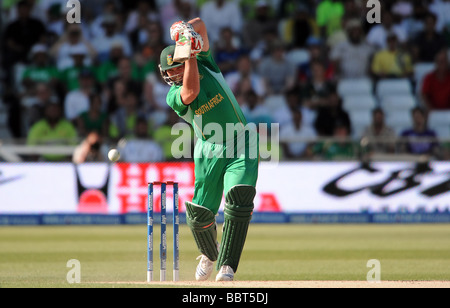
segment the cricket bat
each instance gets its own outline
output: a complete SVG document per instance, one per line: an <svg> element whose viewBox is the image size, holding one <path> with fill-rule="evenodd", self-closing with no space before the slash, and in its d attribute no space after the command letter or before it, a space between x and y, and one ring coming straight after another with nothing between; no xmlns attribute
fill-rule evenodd
<svg viewBox="0 0 450 308"><path fill-rule="evenodd" d="M188 37L183 34L185 33L179 33L179 38L176 42L176 43L173 60L175 62L183 63L189 59L191 55L191 41Z"/></svg>

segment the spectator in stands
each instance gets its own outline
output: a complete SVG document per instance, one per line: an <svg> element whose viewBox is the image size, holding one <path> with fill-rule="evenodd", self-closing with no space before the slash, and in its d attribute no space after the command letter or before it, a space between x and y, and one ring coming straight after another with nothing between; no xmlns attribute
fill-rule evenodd
<svg viewBox="0 0 450 308"><path fill-rule="evenodd" d="M344 15L345 11L344 6L341 1L333 0L324 0L319 3L316 10L316 18L317 24L320 28L321 37L324 38L331 36L334 32L339 30L341 27L341 20Z"/></svg>
<svg viewBox="0 0 450 308"><path fill-rule="evenodd" d="M387 48L382 50L375 53L372 63L372 71L374 75L377 79L390 78L411 78L413 73L413 69L412 60L410 56L407 52L402 51L398 44L398 40L396 35L390 34L387 39Z"/></svg>
<svg viewBox="0 0 450 308"><path fill-rule="evenodd" d="M292 121L292 115L296 110L300 110L302 114L302 121L303 125L314 126L314 123L317 116L317 110L310 108L308 104L302 99L300 89L296 87L286 92L285 95L286 102L289 109L289 114L283 117L282 117L280 113L276 113L277 119L281 122L285 122L287 123Z"/></svg>
<svg viewBox="0 0 450 308"><path fill-rule="evenodd" d="M131 33L136 37L132 40L135 40L135 48L134 46L135 54L142 60L141 66L145 66L145 62L153 62L152 65L156 67L159 62L158 58L161 50L166 46L164 43L163 30L159 22L153 21L147 21L143 27L136 30L135 33ZM138 60L135 61L139 62Z"/></svg>
<svg viewBox="0 0 450 308"><path fill-rule="evenodd" d="M369 77L370 73L370 68L371 58L374 52L374 48L366 42L361 22L357 19L352 19L347 22L346 25L347 40L339 44L333 48L330 55L330 59L334 62L337 73L341 79L350 78L362 78Z"/></svg>
<svg viewBox="0 0 450 308"><path fill-rule="evenodd" d="M168 111L170 108L166 102L166 97L170 87L163 79L159 72L154 72L147 75L144 84L144 92L143 96L145 101L142 111L148 115L149 115L148 122L156 127L161 125L166 122L168 115Z"/></svg>
<svg viewBox="0 0 450 308"><path fill-rule="evenodd" d="M420 32L424 30L425 24L425 20L430 12L428 8L428 4L427 1L400 1L395 5L393 6L392 11L395 14L402 16L402 20L400 24L403 28L407 35L410 40L414 40Z"/></svg>
<svg viewBox="0 0 450 308"><path fill-rule="evenodd" d="M435 67L434 71L425 76L422 87L421 92L422 97L425 107L431 110L439 110L450 109L450 69L447 51L444 49L437 54L435 58Z"/></svg>
<svg viewBox="0 0 450 308"><path fill-rule="evenodd" d="M8 83L13 81L13 72L12 70L15 64L20 63L27 63L30 50L36 44L43 41L43 38L46 32L45 27L41 21L30 16L31 7L29 1L23 0L18 2L17 7L18 12L17 19L14 20L6 26L2 35L2 40L1 42L3 58L3 65L6 75L6 80Z"/></svg>
<svg viewBox="0 0 450 308"><path fill-rule="evenodd" d="M89 71L93 73L94 69L92 66L85 64L85 60L88 55L88 51L84 45L77 45L72 48L69 52L70 57L72 58L73 64L60 71L60 77L62 84L63 82L64 91L68 92L76 90L80 88L80 73L83 71Z"/></svg>
<svg viewBox="0 0 450 308"><path fill-rule="evenodd" d="M128 91L133 91L137 96L140 100L142 94L143 88L142 83L140 79L139 73L134 68L134 64L131 59L126 57L122 57L118 62L117 71L117 76L109 80L107 85L110 91L112 90L115 82L119 79L122 80L126 87Z"/></svg>
<svg viewBox="0 0 450 308"><path fill-rule="evenodd" d="M360 1L356 0L345 0L343 1L344 9L344 15L343 19L351 20L354 19L362 19L360 18L366 19L366 14L364 13L364 9L365 3L361 3Z"/></svg>
<svg viewBox="0 0 450 308"><path fill-rule="evenodd" d="M296 109L292 111L292 121L283 126L280 131L280 139L288 141L283 143L283 152L286 158L292 159L309 158L313 157L312 145L313 141L317 136L316 132L312 126L304 124L303 121L302 113L300 109Z"/></svg>
<svg viewBox="0 0 450 308"><path fill-rule="evenodd" d="M244 79L239 83L237 88L235 92L233 92L235 96L238 103L240 104L244 104L246 99L246 96L247 92L252 91L253 91L251 81L247 78L245 79Z"/></svg>
<svg viewBox="0 0 450 308"><path fill-rule="evenodd" d="M240 55L238 59L236 64L237 70L228 74L225 78L232 91L237 95L242 91L239 91L241 85L243 84L244 80L248 80L252 90L260 97L263 97L266 93L266 91L263 80L259 73L255 70L250 59L249 55L244 53Z"/></svg>
<svg viewBox="0 0 450 308"><path fill-rule="evenodd" d="M251 49L255 47L258 42L262 40L265 32L277 28L277 21L273 16L269 5L266 0L258 0L256 3L255 16L246 21L244 26L242 29L242 38L243 44L245 49Z"/></svg>
<svg viewBox="0 0 450 308"><path fill-rule="evenodd" d="M44 109L47 104L52 103L59 103L58 98L52 90L53 88L50 83L40 82L34 84L32 89L29 93L28 91L27 96L21 98L21 109L22 131L28 133L28 132L32 125L44 117Z"/></svg>
<svg viewBox="0 0 450 308"><path fill-rule="evenodd" d="M340 121L334 122L332 137L333 135L333 140L328 140L324 142L317 143L314 149L315 154L323 159L328 160L349 160L354 159L356 154L354 145L350 138L351 132L349 129L348 124Z"/></svg>
<svg viewBox="0 0 450 308"><path fill-rule="evenodd" d="M367 42L372 45L378 49L386 49L388 46L388 36L395 35L399 43L402 44L406 42L408 38L406 33L402 27L394 23L394 19L392 13L387 10L382 10L381 15L381 23L376 25L372 27L367 35Z"/></svg>
<svg viewBox="0 0 450 308"><path fill-rule="evenodd" d="M108 60L110 57L110 52L113 46L118 45L122 46L123 52L126 57L132 57L133 51L130 42L127 36L123 34L118 31L118 23L117 16L113 14L107 14L103 19L102 25L104 29L104 35L98 36L93 38L92 45L96 51L97 55L97 60L101 63Z"/></svg>
<svg viewBox="0 0 450 308"><path fill-rule="evenodd" d="M170 161L174 160L174 155L182 159L192 158L192 151L194 143L192 126L185 123L186 122L181 121L177 114L173 110L169 110L167 119L165 123L156 129L153 135L155 141L162 147L165 160ZM175 124L180 124L174 132L173 129ZM174 142L178 142L175 145ZM184 145L190 145L185 147Z"/></svg>
<svg viewBox="0 0 450 308"><path fill-rule="evenodd" d="M312 71L313 63L317 62L321 62L325 70L325 80L329 81L333 80L335 76L335 69L334 65L328 58L328 54L327 49L322 40L318 38L314 37L309 37L306 43L308 49L309 57L308 61L300 64L298 68L297 77L298 78L297 82L301 86L311 81L312 77Z"/></svg>
<svg viewBox="0 0 450 308"><path fill-rule="evenodd" d="M307 6L303 3L297 5L292 14L292 16L287 17L283 19L279 22L280 33L284 42L289 46L293 48L307 48L307 41L309 37L319 37L320 35L318 26L317 26L315 18L311 15Z"/></svg>
<svg viewBox="0 0 450 308"><path fill-rule="evenodd" d="M130 43L133 50L133 51L137 51L140 47L141 45L145 44L145 41L149 39L148 33L147 29L150 22L145 16L141 15L142 16L139 16L138 26L134 30L127 34Z"/></svg>
<svg viewBox="0 0 450 308"><path fill-rule="evenodd" d="M147 38L143 41L146 43L142 44L138 49L138 53L140 51L143 56L145 61L151 62L155 69L159 63L159 57L160 53L165 46L164 41L163 30L159 22L149 22L146 28Z"/></svg>
<svg viewBox="0 0 450 308"><path fill-rule="evenodd" d="M90 132L87 136L75 149L72 158L73 163L78 164L89 162L102 162L107 161L107 146L103 142L102 137L96 132Z"/></svg>
<svg viewBox="0 0 450 308"><path fill-rule="evenodd" d="M48 51L47 47L43 44L37 44L33 46L30 52L30 58L32 62L25 69L22 76L22 84L24 87L25 93L29 93L34 88L37 83L49 83L55 88L59 82L59 74L57 69L50 63L50 59L48 55Z"/></svg>
<svg viewBox="0 0 450 308"><path fill-rule="evenodd" d="M74 60L72 57L73 51L74 49L85 50L85 56L83 64L87 66L92 65L95 58L96 58L97 54L91 43L83 36L82 30L80 25L76 24L67 24L65 33L60 37L58 41L54 43L50 50L50 54L56 61L57 68L60 70L64 70L66 68L74 66Z"/></svg>
<svg viewBox="0 0 450 308"><path fill-rule="evenodd" d="M328 95L326 100L326 104L320 106L317 110L317 116L314 125L315 129L319 136L327 137L331 137L335 132L335 128L338 122L340 126L345 125L348 132L351 133L352 129L351 121L348 113L343 109L342 104L342 100L334 88Z"/></svg>
<svg viewBox="0 0 450 308"><path fill-rule="evenodd" d="M325 44L329 50L331 50L341 43L346 41L347 39L345 28L346 28L346 24L348 20L344 17L343 19L342 17L342 23L341 27L330 36L326 37Z"/></svg>
<svg viewBox="0 0 450 308"><path fill-rule="evenodd" d="M362 138L367 138L368 144L367 149L371 154L378 153L394 153L395 147L396 134L393 128L390 127L385 124L385 114L382 108L378 107L372 111L372 123L366 127L362 135Z"/></svg>
<svg viewBox="0 0 450 308"><path fill-rule="evenodd" d="M427 111L419 107L412 108L411 114L413 121L413 127L402 132L401 135L402 139L400 145L403 151L410 154L419 155L429 155L437 157L441 157L439 151L440 151L439 146L437 140L437 135L435 131L428 128L427 119Z"/></svg>
<svg viewBox="0 0 450 308"><path fill-rule="evenodd" d="M254 18L258 15L258 9L261 8L268 11L268 15L273 18L276 18L276 13L277 7L281 4L277 3L280 1L273 2L275 1L267 0L242 0L244 1L239 1L240 3L240 7L244 20L248 21ZM198 0L201 1L205 1L203 0Z"/></svg>
<svg viewBox="0 0 450 308"><path fill-rule="evenodd" d="M302 9L309 13L315 11L317 6L316 3L312 3L311 1L302 1L299 3L301 1L284 0L282 0L277 2L277 3L273 5L276 12L276 18L280 20L285 19L290 17L298 7L299 6L302 6ZM315 19L317 17L313 14L313 18ZM294 4L298 4L297 8Z"/></svg>
<svg viewBox="0 0 450 308"><path fill-rule="evenodd" d="M103 139L107 138L108 130L108 117L107 113L102 110L102 103L101 96L97 94L91 94L89 98L89 110L82 112L76 120L77 129L79 137L87 137L91 132L95 132Z"/></svg>
<svg viewBox="0 0 450 308"><path fill-rule="evenodd" d="M213 0L205 3L201 6L200 13L200 17L206 25L208 32L209 39L213 46L221 39L220 35L222 28L228 27L232 29L235 33L240 33L243 25L243 20L242 13L237 3L233 1L219 0Z"/></svg>
<svg viewBox="0 0 450 308"><path fill-rule="evenodd" d="M139 20L143 17L148 20L155 21L159 19L158 12L158 8L155 0L138 0L137 3L136 8L131 11L128 15L124 28L125 32L129 34L138 28L139 24Z"/></svg>
<svg viewBox="0 0 450 308"><path fill-rule="evenodd" d="M140 117L146 117L139 109L140 102L138 97L135 92L128 90L124 97L124 105L119 107L114 113L111 117L110 122L109 136L115 140L118 140L125 137L125 138L129 137L133 135L135 131L137 120Z"/></svg>
<svg viewBox="0 0 450 308"><path fill-rule="evenodd" d="M178 14L180 18L179 20L190 20L198 16L198 10L197 1L195 0L176 0L177 3L178 1L177 10Z"/></svg>
<svg viewBox="0 0 450 308"><path fill-rule="evenodd" d="M301 98L304 102L305 106L313 110L323 107L328 107L328 99L331 92L334 91L335 87L334 83L328 80L325 65L320 61L317 60L310 63L311 70L311 77L306 80L300 87Z"/></svg>
<svg viewBox="0 0 450 308"><path fill-rule="evenodd" d="M113 81L109 82L110 86L106 87L105 88L103 93L107 104L107 113L112 114L120 107L125 105L125 97L128 90L127 86L124 80L119 78L117 79L113 79Z"/></svg>
<svg viewBox="0 0 450 308"><path fill-rule="evenodd" d="M124 146L121 151L122 160L128 162L136 163L145 162L159 162L164 160L163 150L158 143L152 140L148 132L149 130L148 124L146 119L140 116L136 121L135 130L133 135L127 139Z"/></svg>
<svg viewBox="0 0 450 308"><path fill-rule="evenodd" d="M96 79L102 87L106 86L108 81L114 78L118 75L118 63L124 56L122 44L118 43L112 45L109 55L109 59L99 64L96 68Z"/></svg>
<svg viewBox="0 0 450 308"><path fill-rule="evenodd" d="M259 72L264 81L266 90L269 95L281 94L285 91L294 87L295 83L295 69L285 57L285 47L281 41L276 41L272 43L270 55L263 58L263 59L259 65Z"/></svg>
<svg viewBox="0 0 450 308"><path fill-rule="evenodd" d="M245 93L244 100L242 104L240 104L242 112L243 112L248 122L254 123L257 125L263 123L269 125L272 123L272 117L269 110L260 100L258 96L254 91L250 89Z"/></svg>
<svg viewBox="0 0 450 308"><path fill-rule="evenodd" d="M401 26L403 28L409 38L410 33L413 33L414 29L408 29L407 25L405 25L404 21L410 17L413 13L414 7L414 2L422 2L420 1L414 1L398 0L394 0L396 1L392 1L388 8L392 14L397 25Z"/></svg>
<svg viewBox="0 0 450 308"><path fill-rule="evenodd" d="M64 113L66 120L73 121L74 125L76 120L80 115L80 114L89 110L90 106L90 97L96 90L95 85L95 81L93 73L89 70L84 70L79 73L79 80L80 88L71 91L66 95L64 103Z"/></svg>
<svg viewBox="0 0 450 308"><path fill-rule="evenodd" d="M44 117L43 119L35 123L31 128L27 137L27 145L75 145L77 142L77 134L76 129L71 122L64 119L62 115L62 111L59 103L50 103L45 106ZM56 154L47 154L42 156L38 159L46 161L65 161L70 160L68 156Z"/></svg>
<svg viewBox="0 0 450 308"><path fill-rule="evenodd" d="M60 37L64 33L64 29L66 21L65 14L66 13L64 9L63 8L62 3L54 3L50 5L49 6L46 11L47 18L46 27L48 34L48 35L52 35L56 37Z"/></svg>
<svg viewBox="0 0 450 308"><path fill-rule="evenodd" d="M366 22L366 15L363 8L367 5L358 0L341 0L344 7L344 14L341 19L341 24L339 28L335 31L334 31L332 35L328 36L326 40L327 45L332 49L336 47L339 44L347 40L347 31L348 23L356 20L360 23L362 28L362 22Z"/></svg>
<svg viewBox="0 0 450 308"><path fill-rule="evenodd" d="M446 46L446 42L444 36L440 33L436 31L436 17L433 13L426 14L424 25L425 27L423 31L419 32L416 38L412 41L413 55L415 62L433 62L437 53L442 50Z"/></svg>
<svg viewBox="0 0 450 308"><path fill-rule="evenodd" d="M263 38L257 42L255 46L251 49L249 53L252 63L256 66L258 66L265 57L270 56L271 49L271 45L272 45L274 41L278 40L278 31L275 29L269 29L263 34Z"/></svg>
<svg viewBox="0 0 450 308"><path fill-rule="evenodd" d="M237 67L236 63L243 51L236 42L236 38L231 28L226 27L221 29L221 36L220 40L216 42L214 50L215 56L215 60L223 75L225 76L229 73L236 71Z"/></svg>
<svg viewBox="0 0 450 308"><path fill-rule="evenodd" d="M102 26L104 17L113 14L119 14L122 8L121 1L115 0L102 0L100 5L97 0L93 6L97 10L93 14L93 16L96 16L89 24L88 32L90 33L91 37L99 37L103 35L105 30ZM83 3L83 7L87 7L89 2ZM89 8L86 9L89 10Z"/></svg>

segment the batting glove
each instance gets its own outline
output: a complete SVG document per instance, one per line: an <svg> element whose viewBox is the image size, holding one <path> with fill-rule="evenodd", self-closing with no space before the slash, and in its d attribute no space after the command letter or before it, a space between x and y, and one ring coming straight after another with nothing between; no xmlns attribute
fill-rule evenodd
<svg viewBox="0 0 450 308"><path fill-rule="evenodd" d="M203 43L203 39L201 35L194 31L189 31L190 35L191 43L191 58L196 56L196 55L202 51L204 42Z"/></svg>
<svg viewBox="0 0 450 308"><path fill-rule="evenodd" d="M179 21L172 24L172 25L170 29L170 36L172 40L177 41L178 41L180 33L187 29L193 31L195 31L194 30L193 26L189 23L183 21Z"/></svg>
<svg viewBox="0 0 450 308"><path fill-rule="evenodd" d="M177 44L184 45L189 44L190 42L191 50L190 58L192 58L202 51L203 47L203 40L201 35L194 31L187 29L179 33L178 37Z"/></svg>

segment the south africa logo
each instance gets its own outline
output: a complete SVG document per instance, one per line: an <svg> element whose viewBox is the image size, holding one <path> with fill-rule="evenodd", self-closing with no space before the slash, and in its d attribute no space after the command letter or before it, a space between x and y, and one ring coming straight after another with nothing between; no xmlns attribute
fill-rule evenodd
<svg viewBox="0 0 450 308"><path fill-rule="evenodd" d="M173 60L172 55L167 55L167 63L170 67L172 65L174 61Z"/></svg>

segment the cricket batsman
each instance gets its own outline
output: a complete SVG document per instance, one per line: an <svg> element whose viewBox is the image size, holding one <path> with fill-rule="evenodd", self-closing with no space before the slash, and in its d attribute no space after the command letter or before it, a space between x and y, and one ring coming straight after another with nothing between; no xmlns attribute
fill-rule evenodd
<svg viewBox="0 0 450 308"><path fill-rule="evenodd" d="M160 59L160 71L164 79L171 87L167 96L167 104L181 117L193 126L195 133L198 138L194 151L195 175L195 188L192 202L186 202L186 211L187 223L191 230L201 255L195 275L197 281L208 280L214 269L214 261L218 272L215 281L232 281L237 270L245 241L254 206L253 202L256 192L255 186L257 181L259 154L257 132L249 126L232 92L226 83L222 74L215 62L211 53L205 24L199 17L188 22L180 21L173 24L170 30L171 39L175 41L188 39L191 43L191 53L184 62L174 62L175 45L168 46L162 51ZM224 217L222 240L218 243L215 217L218 212L223 194L225 194ZM233 130L229 134L231 126Z"/></svg>

